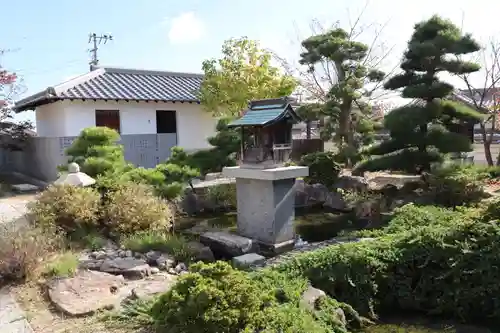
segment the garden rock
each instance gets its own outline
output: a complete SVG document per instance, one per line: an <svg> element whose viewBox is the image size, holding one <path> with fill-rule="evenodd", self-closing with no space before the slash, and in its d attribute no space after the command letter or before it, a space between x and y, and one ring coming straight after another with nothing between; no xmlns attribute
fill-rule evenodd
<svg viewBox="0 0 500 333"><path fill-rule="evenodd" d="M112 308L118 305L125 296L121 291L125 283L123 276L117 276L106 273L86 270L78 272L74 277L54 280L49 283L48 288L48 294L51 301L59 310L69 315L74 316L90 315L99 310Z"/></svg>
<svg viewBox="0 0 500 333"><path fill-rule="evenodd" d="M329 192L326 196L326 200L324 201L323 206L326 207L336 210L344 211L348 206L343 198L341 193L335 192Z"/></svg>
<svg viewBox="0 0 500 333"><path fill-rule="evenodd" d="M210 247L211 250L216 253L219 253L223 256L233 257L242 255L251 252L255 252L256 246L252 239L229 233L220 231L214 231L210 232L206 232L200 235L200 242L205 245Z"/></svg>
<svg viewBox="0 0 500 333"><path fill-rule="evenodd" d="M168 274L161 274L152 276L142 280L136 282L134 287L132 290L132 298L146 299L150 298L157 294L164 293L170 290L176 281L177 276Z"/></svg>
<svg viewBox="0 0 500 333"><path fill-rule="evenodd" d="M152 275L160 273L160 269L157 267L151 267L150 272Z"/></svg>
<svg viewBox="0 0 500 333"><path fill-rule="evenodd" d="M92 252L90 256L94 259L101 260L106 258L106 252L104 251L96 251Z"/></svg>
<svg viewBox="0 0 500 333"><path fill-rule="evenodd" d="M130 278L142 278L150 274L150 267L145 260L133 258L117 258L115 259L108 259L104 260L100 268L100 271L109 273L114 274L119 274L125 277Z"/></svg>
<svg viewBox="0 0 500 333"><path fill-rule="evenodd" d="M363 177L357 176L347 175L343 175L338 179L334 186L335 188L348 190L365 191L369 188L369 183L367 179Z"/></svg>
<svg viewBox="0 0 500 333"><path fill-rule="evenodd" d="M311 310L315 310L316 303L319 298L327 296L325 292L319 289L309 286L304 292L302 296L301 303L304 306Z"/></svg>
<svg viewBox="0 0 500 333"><path fill-rule="evenodd" d="M149 265L157 265L157 260L162 256L162 252L158 251L150 251L145 254L145 256L146 260Z"/></svg>
<svg viewBox="0 0 500 333"><path fill-rule="evenodd" d="M187 243L187 246L190 252L192 252L194 262L195 261L202 261L206 263L212 262L216 260L213 253L210 247L206 246L199 242L195 241L191 241Z"/></svg>
<svg viewBox="0 0 500 333"><path fill-rule="evenodd" d="M181 274L181 272L187 271L187 266L183 263L179 263L177 266L176 264L175 271L177 274Z"/></svg>
<svg viewBox="0 0 500 333"><path fill-rule="evenodd" d="M252 267L259 266L265 263L266 259L265 257L256 253L249 253L244 255L236 257L235 256L232 260L233 266L237 268L247 268Z"/></svg>
<svg viewBox="0 0 500 333"><path fill-rule="evenodd" d="M341 308L337 308L336 310L335 308L335 315L340 323L345 327L347 326L347 320L344 312Z"/></svg>
<svg viewBox="0 0 500 333"><path fill-rule="evenodd" d="M91 259L83 259L85 260L80 260L79 264L79 268L81 269L94 270L100 270L101 267L104 261L105 260Z"/></svg>
<svg viewBox="0 0 500 333"><path fill-rule="evenodd" d="M155 263L158 268L162 270L167 270L173 267L174 267L176 260L171 256L167 254L162 254L156 259Z"/></svg>

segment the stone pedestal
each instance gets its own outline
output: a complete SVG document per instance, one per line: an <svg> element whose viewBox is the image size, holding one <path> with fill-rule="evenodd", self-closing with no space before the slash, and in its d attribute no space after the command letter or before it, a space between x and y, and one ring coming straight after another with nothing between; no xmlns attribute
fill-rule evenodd
<svg viewBox="0 0 500 333"><path fill-rule="evenodd" d="M276 254L292 249L295 241L294 220L295 183L296 177L308 176L308 167L293 166L268 169L253 169L241 167L226 167L223 171L224 177L236 178L237 196L237 229L239 235L255 240L259 245L261 252Z"/></svg>

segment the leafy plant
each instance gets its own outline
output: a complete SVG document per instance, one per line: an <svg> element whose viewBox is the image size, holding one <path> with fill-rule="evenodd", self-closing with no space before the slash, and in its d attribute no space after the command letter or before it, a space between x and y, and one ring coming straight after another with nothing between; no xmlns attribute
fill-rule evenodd
<svg viewBox="0 0 500 333"><path fill-rule="evenodd" d="M37 200L29 205L29 212L36 225L50 229L54 227L60 228L68 234L72 233L79 230L92 230L97 228L100 215L100 208L101 198L98 192L91 188L86 188L70 186L51 186L38 196Z"/></svg>
<svg viewBox="0 0 500 333"><path fill-rule="evenodd" d="M74 253L70 252L66 252L57 256L50 261L45 265L44 271L44 275L51 277L69 277L75 274L77 270L79 263L78 257Z"/></svg>
<svg viewBox="0 0 500 333"><path fill-rule="evenodd" d="M205 188L205 200L206 200L216 207L222 208L226 210L236 208L237 204L236 189L236 184L220 184L218 185L212 186Z"/></svg>
<svg viewBox="0 0 500 333"><path fill-rule="evenodd" d="M53 252L61 248L63 244L61 237L54 229L44 229L38 228L13 226L15 227L4 227L0 236L0 282L6 283L10 281L17 282L21 282L25 279L35 277L44 259Z"/></svg>
<svg viewBox="0 0 500 333"><path fill-rule="evenodd" d="M332 189L338 179L338 176L341 170L341 168L339 164L335 162L335 154L331 152L315 152L302 156L300 161L300 165L309 166L309 176L304 179L307 183L316 184L314 183L319 183L324 185L330 189Z"/></svg>
<svg viewBox="0 0 500 333"><path fill-rule="evenodd" d="M434 203L448 207L453 207L463 205L476 203L487 196L483 189L484 181L489 176L488 172L476 172L481 170L468 168L464 168L459 165L452 165L436 169L426 177L426 181L428 188L428 192L432 195L432 199Z"/></svg>
<svg viewBox="0 0 500 333"><path fill-rule="evenodd" d="M437 207L417 207L409 205L402 208L375 240L333 246L301 255L277 268L279 270L295 276L303 276L309 279L313 285L326 291L329 295L349 304L357 311L372 318L376 318L377 313L400 311L407 311L458 319L470 322L480 320L496 323L500 322L500 308L496 303L488 302L488 295L500 289L496 276L500 261L497 254L500 249L500 227L496 221L483 222L481 209L471 209L461 208L453 212Z"/></svg>
<svg viewBox="0 0 500 333"><path fill-rule="evenodd" d="M174 287L167 293L159 297L158 301L153 305L152 314L155 321L155 327L158 332L180 333L199 332L215 332L240 333L272 299L272 295L266 295L245 273L234 270L226 263L220 261L213 264L204 265L196 264L191 266L191 273L182 276Z"/></svg>
<svg viewBox="0 0 500 333"><path fill-rule="evenodd" d="M160 199L155 197L151 188L145 185L129 183L121 186L115 191L109 194L106 205L104 207L104 221L111 234L118 236L124 234L131 234L146 230L165 232L170 229L173 221L173 216L168 205Z"/></svg>
<svg viewBox="0 0 500 333"><path fill-rule="evenodd" d="M258 99L275 98L291 95L297 85L297 81L292 77L281 73L279 68L271 65L272 54L259 46L258 42L243 38L226 40L222 47L222 59L210 59L203 62L204 79L200 91L200 101L206 110L217 117L224 116L234 117L238 115L240 111L246 108L249 101Z"/></svg>
<svg viewBox="0 0 500 333"><path fill-rule="evenodd" d="M193 256L193 252L188 243L188 240L182 236L164 232L146 230L142 232L125 236L120 240L120 244L126 248L135 252L145 253L149 251L158 251L171 254L177 259L184 262L190 261Z"/></svg>
<svg viewBox="0 0 500 333"><path fill-rule="evenodd" d="M115 174L120 174L132 167L125 161L123 147L116 142L120 139L119 133L114 130L106 127L90 127L84 129L74 141L70 147L66 149L65 153L68 158L68 163L76 162L80 167L81 171L94 178L98 176L109 176ZM65 169L65 166L61 166L61 169Z"/></svg>

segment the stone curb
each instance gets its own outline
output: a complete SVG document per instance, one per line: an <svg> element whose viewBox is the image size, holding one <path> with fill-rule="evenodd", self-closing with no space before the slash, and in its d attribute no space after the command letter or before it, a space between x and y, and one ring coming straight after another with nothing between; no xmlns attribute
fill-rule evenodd
<svg viewBox="0 0 500 333"><path fill-rule="evenodd" d="M0 290L0 332L5 333L35 333L26 319L25 313L20 307L8 290L5 288L2 290Z"/></svg>

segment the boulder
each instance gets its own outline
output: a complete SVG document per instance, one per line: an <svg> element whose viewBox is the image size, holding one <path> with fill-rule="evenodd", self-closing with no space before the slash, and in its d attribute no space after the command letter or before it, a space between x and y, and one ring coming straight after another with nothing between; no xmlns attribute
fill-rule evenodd
<svg viewBox="0 0 500 333"><path fill-rule="evenodd" d="M335 192L328 192L326 196L326 200L324 201L323 206L326 207L336 210L338 210L342 211L346 209L347 209L347 205L341 193Z"/></svg>
<svg viewBox="0 0 500 333"><path fill-rule="evenodd" d="M136 282L132 290L132 298L146 299L150 298L157 294L164 293L170 290L176 281L177 276L168 274L158 274Z"/></svg>
<svg viewBox="0 0 500 333"><path fill-rule="evenodd" d="M344 176L340 176L334 186L336 188L348 190L365 191L369 188L369 183L367 179L363 177L350 175L342 175Z"/></svg>
<svg viewBox="0 0 500 333"><path fill-rule="evenodd" d="M192 252L194 261L201 261L206 262L206 263L215 261L215 258L213 253L210 247L206 246L199 242L195 241L187 242L187 246L190 252Z"/></svg>
<svg viewBox="0 0 500 333"><path fill-rule="evenodd" d="M304 292L302 296L301 303L302 305L311 310L315 310L316 306L316 303L319 298L327 296L325 292L319 289L309 286Z"/></svg>
<svg viewBox="0 0 500 333"><path fill-rule="evenodd" d="M174 266L176 262L175 258L167 254L161 254L156 260L154 264L160 269L163 270L167 270L173 267L175 267Z"/></svg>
<svg viewBox="0 0 500 333"><path fill-rule="evenodd" d="M125 277L134 279L135 278L142 278L150 274L150 267L145 260L133 258L134 257L127 257L125 258L105 259L100 267L100 271L113 274L122 275Z"/></svg>
<svg viewBox="0 0 500 333"><path fill-rule="evenodd" d="M92 314L99 310L113 308L118 305L123 298L127 296L121 292L125 284L123 276L117 276L102 272L83 270L78 272L75 276L70 278L56 279L50 282L48 286L48 295L52 303L61 311L71 316L79 316Z"/></svg>
<svg viewBox="0 0 500 333"><path fill-rule="evenodd" d="M146 262L150 265L157 265L157 260L162 256L162 252L158 251L150 251L145 254L145 256Z"/></svg>
<svg viewBox="0 0 500 333"><path fill-rule="evenodd" d="M238 256L255 251L257 244L253 242L253 240L245 237L220 231L211 231L200 234L200 242L205 245L209 247L214 252L219 253L223 256L232 257Z"/></svg>

